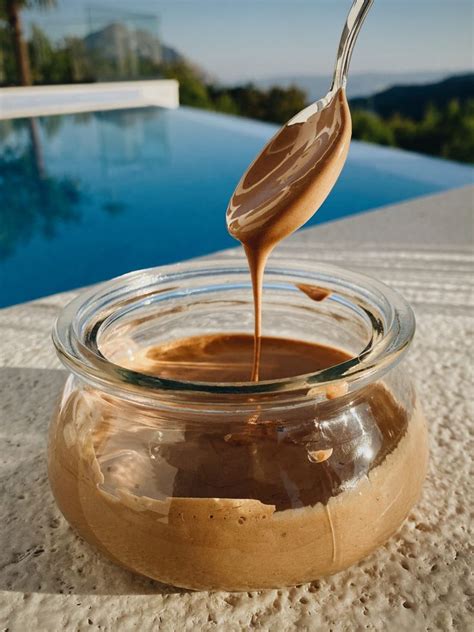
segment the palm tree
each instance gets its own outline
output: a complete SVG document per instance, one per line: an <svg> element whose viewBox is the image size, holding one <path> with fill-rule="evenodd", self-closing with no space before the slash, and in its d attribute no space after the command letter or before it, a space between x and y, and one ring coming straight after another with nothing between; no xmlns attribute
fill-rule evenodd
<svg viewBox="0 0 474 632"><path fill-rule="evenodd" d="M0 0L0 17L4 18L8 21L11 31L17 66L21 85L31 85L31 75L28 51L28 48L23 36L23 31L21 17L21 10L25 8L49 8L56 5L56 0Z"/></svg>

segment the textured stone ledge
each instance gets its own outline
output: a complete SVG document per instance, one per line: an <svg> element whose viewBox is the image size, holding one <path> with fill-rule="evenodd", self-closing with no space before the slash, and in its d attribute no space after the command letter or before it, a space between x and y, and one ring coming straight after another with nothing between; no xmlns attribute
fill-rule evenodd
<svg viewBox="0 0 474 632"><path fill-rule="evenodd" d="M431 447L431 463L423 497L398 534L388 544L365 561L329 579L294 588L248 593L191 593L134 576L104 559L73 533L59 513L47 486L45 453L47 425L64 376L50 344L50 328L60 308L73 296L72 292L0 311L0 442L0 482L2 493L0 532L0 630L45 632L98 630L117 631L140 630L180 631L298 630L344 632L363 630L382 631L460 631L473 629L474 621L469 606L472 554L469 543L473 487L470 460L473 450L472 427L472 349L468 346L472 332L472 250L468 227L472 219L472 190L463 190L352 218L301 233L289 245L315 259L339 262L374 274L401 290L416 308L419 332L407 363L416 379L429 424ZM353 250L348 254L346 244L350 241Z"/></svg>

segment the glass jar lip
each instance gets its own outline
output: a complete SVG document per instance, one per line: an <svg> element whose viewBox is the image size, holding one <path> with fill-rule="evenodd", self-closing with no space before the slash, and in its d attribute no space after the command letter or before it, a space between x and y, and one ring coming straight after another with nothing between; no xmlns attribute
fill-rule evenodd
<svg viewBox="0 0 474 632"><path fill-rule="evenodd" d="M64 308L57 319L52 332L53 342L61 362L76 375L103 388L116 392L131 391L139 396L152 399L164 393L181 394L188 392L212 395L266 395L272 392L298 392L315 387L325 389L337 383L345 383L352 390L380 377L399 361L408 348L415 333L415 316L410 306L400 294L383 283L367 275L306 258L275 257L270 259L266 271L266 277L274 273L301 277L301 283L321 285L334 290L343 288L350 289L353 295L365 301L376 301L380 310L384 313L386 325L375 342L370 344L357 356L337 365L311 373L282 379L254 382L225 383L174 380L132 370L116 364L102 354L94 341L94 325L91 329L92 318L100 311L113 314L113 307L119 303L144 299L160 292L159 286L164 284L169 291L176 289L173 285L185 279L224 274L248 273L246 262L242 257L221 255L208 260L197 260L134 271L104 282L82 292Z"/></svg>

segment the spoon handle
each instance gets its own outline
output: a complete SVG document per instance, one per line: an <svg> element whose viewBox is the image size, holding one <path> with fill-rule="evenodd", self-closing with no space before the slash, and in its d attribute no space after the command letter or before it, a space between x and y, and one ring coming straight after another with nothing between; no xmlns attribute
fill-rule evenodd
<svg viewBox="0 0 474 632"><path fill-rule="evenodd" d="M345 87L347 80L347 76L352 53L356 40L366 16L372 5L374 0L354 0L348 15L341 37L339 46L331 91L335 91Z"/></svg>

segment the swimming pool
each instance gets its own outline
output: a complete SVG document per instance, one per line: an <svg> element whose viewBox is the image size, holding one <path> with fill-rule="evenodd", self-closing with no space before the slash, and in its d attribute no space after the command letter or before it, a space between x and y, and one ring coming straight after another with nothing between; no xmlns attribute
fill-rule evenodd
<svg viewBox="0 0 474 632"><path fill-rule="evenodd" d="M242 172L276 128L272 125L182 107L177 110L146 108L0 121L0 307L93 283L132 270L198 256L236 244L227 234L225 220L227 202ZM474 171L468 167L404 152L354 142L343 174L327 201L309 224L319 223L402 200L471 183Z"/></svg>

